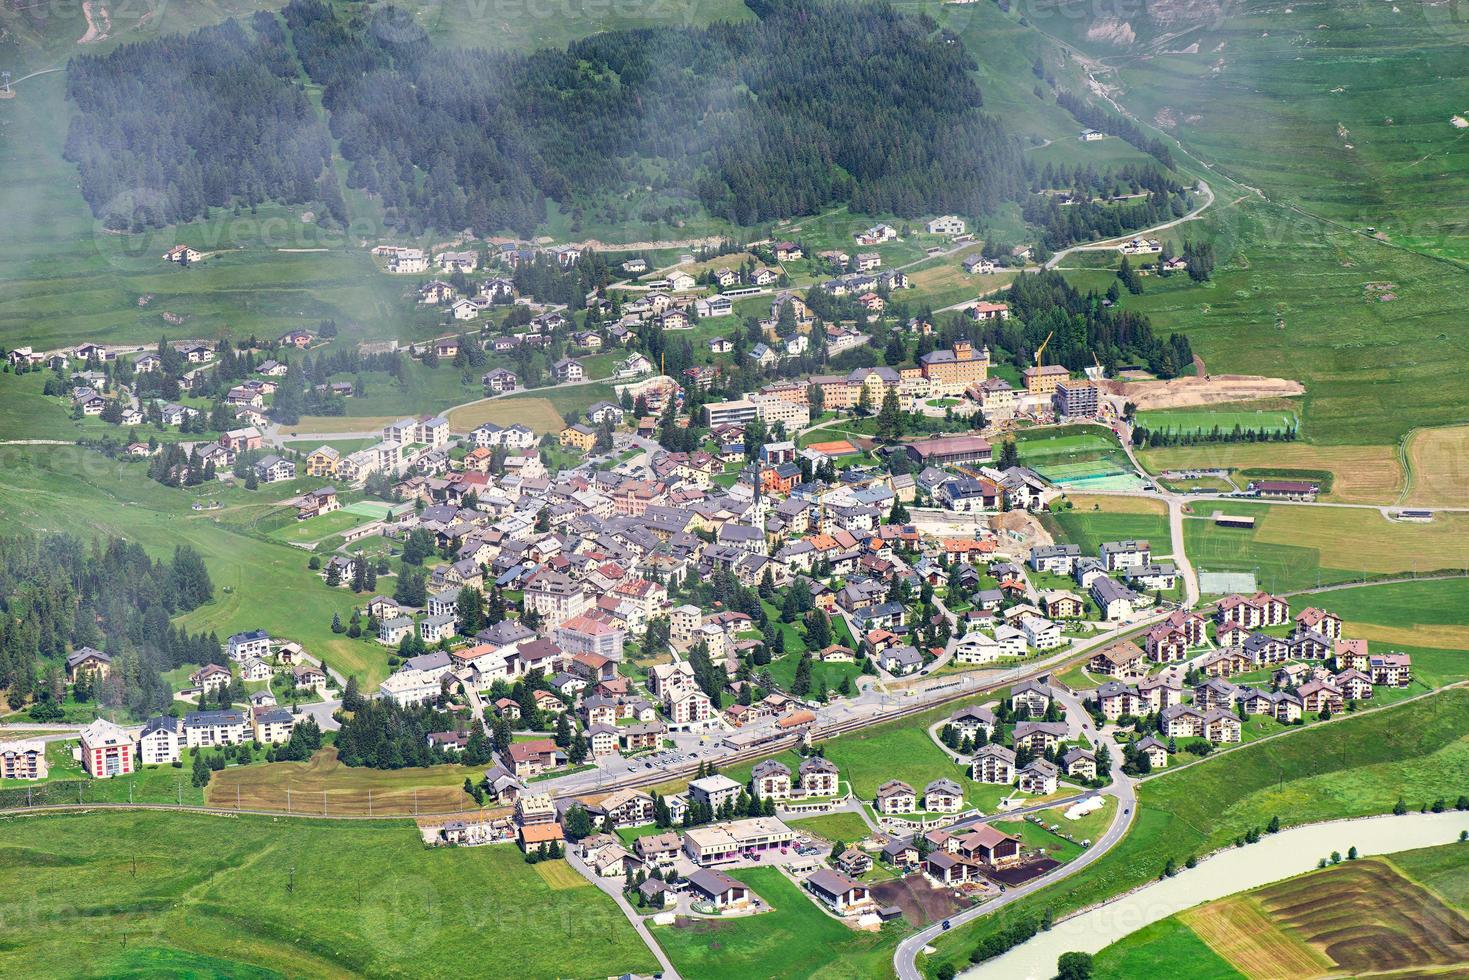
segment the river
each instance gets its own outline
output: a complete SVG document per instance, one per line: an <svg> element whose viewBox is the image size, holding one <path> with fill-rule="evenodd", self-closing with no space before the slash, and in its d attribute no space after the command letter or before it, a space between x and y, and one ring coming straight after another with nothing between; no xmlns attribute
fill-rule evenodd
<svg viewBox="0 0 1469 980"><path fill-rule="evenodd" d="M1453 812L1378 817L1304 825L1266 836L1256 844L1224 850L1171 878L1156 882L1117 900L1068 919L1030 941L962 973L961 980L1044 980L1055 976L1058 955L1068 951L1097 952L1138 929L1196 905L1287 878L1314 869L1320 859L1337 850L1343 855L1354 845L1362 857L1454 842L1462 830L1469 830L1469 813Z"/></svg>

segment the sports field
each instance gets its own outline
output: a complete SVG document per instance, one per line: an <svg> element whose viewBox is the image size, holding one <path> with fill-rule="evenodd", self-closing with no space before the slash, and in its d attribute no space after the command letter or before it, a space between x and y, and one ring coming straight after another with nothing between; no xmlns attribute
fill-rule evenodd
<svg viewBox="0 0 1469 980"><path fill-rule="evenodd" d="M1022 464L1031 467L1048 479L1064 487L1085 490L1088 486L1110 489L1124 489L1140 486L1130 463L1115 436L1108 430L1094 426L1067 426L1018 432L1015 441Z"/></svg>
<svg viewBox="0 0 1469 980"><path fill-rule="evenodd" d="M321 821L148 812L98 812L6 819L0 838L0 894L24 916L7 916L0 930L0 974L8 976L369 976L484 975L487 951L526 977L612 976L656 970L654 959L610 899L593 888L555 888L510 845L427 849L412 822Z"/></svg>
<svg viewBox="0 0 1469 980"><path fill-rule="evenodd" d="M1216 430L1227 435L1236 427L1248 431L1284 432L1297 427L1297 418L1294 412L1280 410L1258 411L1234 411L1222 409L1218 411L1194 410L1158 410L1140 412L1137 417L1138 424L1155 431L1169 431L1179 434L1209 433Z"/></svg>
<svg viewBox="0 0 1469 980"><path fill-rule="evenodd" d="M347 508L310 518L303 521L295 520L272 532L272 536L289 543L301 543L315 541L344 532L366 522L365 515ZM376 509L380 517L383 506L379 505Z"/></svg>
<svg viewBox="0 0 1469 980"><path fill-rule="evenodd" d="M1405 442L1409 484L1399 503L1421 507L1444 506L1469 507L1469 426L1450 426L1439 428L1420 429L1410 433Z"/></svg>
<svg viewBox="0 0 1469 980"><path fill-rule="evenodd" d="M307 762L282 762L227 769L214 775L205 793L209 805L274 810L345 816L408 816L458 812L475 808L474 800L463 792L464 779L480 780L484 767L442 766L388 770L343 766L338 760L335 748L322 748Z"/></svg>

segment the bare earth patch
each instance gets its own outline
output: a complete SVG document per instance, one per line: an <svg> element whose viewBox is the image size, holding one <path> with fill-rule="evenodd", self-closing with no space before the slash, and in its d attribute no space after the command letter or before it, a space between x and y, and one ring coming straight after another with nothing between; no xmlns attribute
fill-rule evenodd
<svg viewBox="0 0 1469 980"><path fill-rule="evenodd" d="M1190 407L1252 400L1303 395L1306 389L1300 382L1288 379L1241 375L1219 375L1210 377L1188 376L1166 381L1114 384L1112 390L1123 395L1141 410Z"/></svg>

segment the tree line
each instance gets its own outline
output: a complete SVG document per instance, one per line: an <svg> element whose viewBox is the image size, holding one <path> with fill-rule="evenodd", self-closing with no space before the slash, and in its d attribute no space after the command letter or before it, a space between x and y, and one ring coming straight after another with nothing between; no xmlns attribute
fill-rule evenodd
<svg viewBox="0 0 1469 980"><path fill-rule="evenodd" d="M1171 427L1155 429L1139 425L1133 429L1133 443L1141 448L1236 442L1290 442L1298 439L1298 429L1294 426L1286 428L1244 427L1237 423L1229 429L1216 425L1209 429L1192 429L1176 430Z"/></svg>
<svg viewBox="0 0 1469 980"><path fill-rule="evenodd" d="M5 614L0 633L0 688L5 688L9 706L17 710L33 700L41 715L58 718L66 692L63 666L66 653L84 646L103 650L113 658L108 676L73 693L139 717L166 710L172 702L172 689L160 675L185 663L225 663L222 647L216 634L189 633L173 624L170 619L212 600L214 587L199 553L187 545L177 547L169 560L152 559L137 545L118 539L87 542L66 534L0 536L0 610Z"/></svg>
<svg viewBox="0 0 1469 980"><path fill-rule="evenodd" d="M1088 128L1120 138L1136 148L1152 156L1165 167L1171 169L1173 165L1170 148L1160 139L1149 137L1137 124L1122 116L1108 111L1082 97L1065 90L1057 92L1057 104L1068 111L1077 121Z"/></svg>

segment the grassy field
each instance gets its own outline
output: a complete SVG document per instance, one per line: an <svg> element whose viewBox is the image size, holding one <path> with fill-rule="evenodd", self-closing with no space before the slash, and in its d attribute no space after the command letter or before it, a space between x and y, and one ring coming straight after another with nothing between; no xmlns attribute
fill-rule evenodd
<svg viewBox="0 0 1469 980"><path fill-rule="evenodd" d="M1464 625L1464 610L1469 603L1469 579L1401 583L1342 590L1321 597L1321 603L1343 617L1345 634L1375 641L1436 647L1448 650L1469 651L1469 628Z"/></svg>
<svg viewBox="0 0 1469 980"><path fill-rule="evenodd" d="M1188 964L1188 976L1194 980L1235 980L1244 976L1216 953L1176 917L1168 917L1135 932L1102 950L1094 956L1095 980L1131 980L1136 977L1166 975L1184 963Z"/></svg>
<svg viewBox="0 0 1469 980"><path fill-rule="evenodd" d="M520 423L529 426L539 435L560 431L566 425L561 414L549 399L542 397L523 397L525 398L483 400L456 408L447 414L453 432L468 431L488 422L503 426Z"/></svg>
<svg viewBox="0 0 1469 980"><path fill-rule="evenodd" d="M354 598L350 590L328 589L308 567L302 550L270 538L258 525L271 529L293 519L280 502L311 485L307 480L251 491L213 486L190 489L167 488L149 480L141 463L113 463L99 454L75 448L9 446L0 451L0 520L33 529L120 535L137 542L156 555L170 555L177 544L192 544L204 557L215 585L215 599L179 620L191 630L216 631L222 638L233 632L260 627L279 637L292 639L346 674L356 674L370 688L387 675L386 650L373 643L351 640L330 630L333 613L348 619ZM193 501L218 499L226 505L221 511L192 512Z"/></svg>
<svg viewBox="0 0 1469 980"><path fill-rule="evenodd" d="M1226 434L1237 426L1243 430L1282 432L1295 428L1298 420L1294 412L1277 410L1261 411L1237 411L1221 409L1217 410L1159 410L1139 412L1137 418L1137 423L1155 431L1168 430L1178 434L1193 433L1208 433L1216 429Z"/></svg>
<svg viewBox="0 0 1469 980"><path fill-rule="evenodd" d="M1402 873L1428 888L1446 902L1469 915L1469 854L1462 846L1451 845L1418 849L1394 853L1386 859Z"/></svg>
<svg viewBox="0 0 1469 980"><path fill-rule="evenodd" d="M1469 456L1469 426L1451 426L1439 428L1414 430L1405 441L1409 481L1400 503L1418 506L1465 506L1469 501L1469 474L1465 461Z"/></svg>
<svg viewBox="0 0 1469 980"><path fill-rule="evenodd" d="M819 836L829 841L840 841L844 843L851 844L868 837L872 832L860 815L848 812L841 812L810 817L787 820L787 823L794 829Z"/></svg>
<svg viewBox="0 0 1469 980"><path fill-rule="evenodd" d="M1215 978L1334 975L1364 975L1380 969L1428 973L1461 962L1469 953L1469 922L1462 915L1469 892L1469 847L1453 844L1412 850L1346 863L1209 903L1154 923L1105 948L1095 956L1096 977L1104 979L1150 975L1187 963L1189 977Z"/></svg>
<svg viewBox="0 0 1469 980"><path fill-rule="evenodd" d="M747 980L754 977L802 978L808 977L851 978L889 975L896 936L892 926L880 933L856 932L828 915L776 868L748 868L735 871L733 876L746 884L773 909L762 914L719 921L680 918L674 926L653 926L653 935L682 976L711 980Z"/></svg>
<svg viewBox="0 0 1469 980"><path fill-rule="evenodd" d="M1251 827L1262 828L1276 814L1285 826L1387 812L1401 796L1412 804L1458 794L1469 779L1469 691L1455 689L1391 709L1375 711L1307 729L1152 778L1140 786L1138 811L1131 831L1119 845L1073 878L952 932L937 940L938 953L924 962L929 977L943 962L965 962L977 939L1020 917L1039 915L1046 907L1059 914L1129 890L1154 878L1170 857L1181 865L1190 854L1199 855L1228 844Z"/></svg>
<svg viewBox="0 0 1469 980"><path fill-rule="evenodd" d="M1191 560L1202 571L1256 571L1259 586L1273 590L1290 590L1390 574L1464 569L1469 559L1469 549L1465 545L1469 521L1461 514L1440 514L1429 524L1388 521L1376 510L1239 503L1233 501L1193 505L1202 516L1184 521L1185 541ZM1218 527L1209 517L1216 509L1232 515L1256 516L1256 526L1249 530Z"/></svg>
<svg viewBox="0 0 1469 980"><path fill-rule="evenodd" d="M133 812L9 818L0 863L0 887L13 907L27 909L24 941L0 943L0 973L13 976L155 975L231 976L250 975L420 975L445 971L466 974L483 971L487 946L529 976L603 976L655 970L654 960L612 902L594 889L555 889L510 845L426 850L412 823L336 822Z"/></svg>
<svg viewBox="0 0 1469 980"><path fill-rule="evenodd" d="M1272 200L1289 202L1360 233L1372 228L1396 245L1454 259L1469 256L1469 241L1457 203L1469 196L1469 142L1449 119L1466 108L1453 78L1469 35L1469 24L1454 7L1430 3L1402 4L1395 10L1361 1L1280 7L1265 0L1245 0L1212 16L1151 24L1146 16L1131 19L1141 37L1133 50L1149 56L1120 59L1114 45L1085 35L1090 22L1063 5L1026 12L1042 26L1123 67L1107 80L1122 85L1124 104L1145 122L1157 125L1225 174L1263 190Z"/></svg>
<svg viewBox="0 0 1469 980"><path fill-rule="evenodd" d="M215 775L207 788L206 798L211 806L239 806L244 809L277 809L341 815L407 816L461 811L475 808L474 800L462 791L466 777L478 782L485 767L445 766L391 770L346 767L339 762L335 748L322 748L307 762L285 762L228 769Z"/></svg>
<svg viewBox="0 0 1469 980"><path fill-rule="evenodd" d="M1249 443L1215 444L1142 450L1137 454L1141 463L1149 472L1193 468L1236 470L1236 479L1246 482L1251 478L1237 474L1242 470L1309 470L1326 471L1333 474L1330 492L1323 494L1321 500L1338 502L1389 504L1397 500L1404 487L1403 471L1395 448L1389 445L1365 446L1317 446L1302 442L1285 443Z"/></svg>
<svg viewBox="0 0 1469 980"><path fill-rule="evenodd" d="M1049 512L1040 518L1057 540L1080 545L1084 554L1095 554L1103 542L1133 539L1148 540L1159 555L1171 551L1171 539L1165 506L1161 502L1137 498L1091 497L1078 495L1067 498L1074 504L1072 509Z"/></svg>

